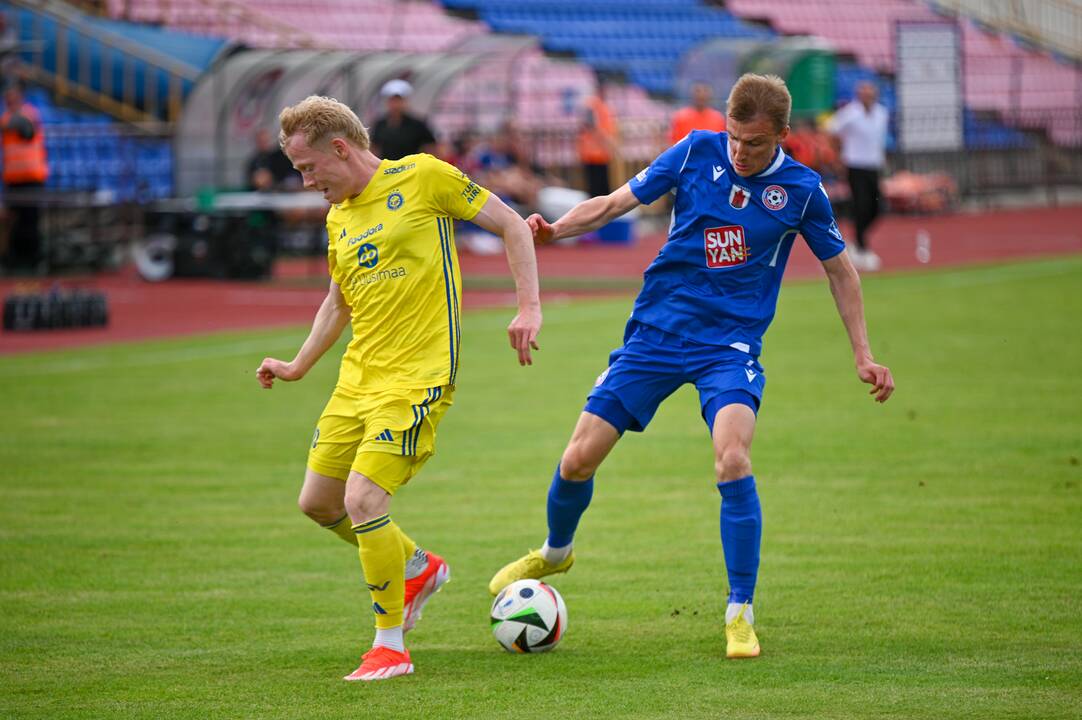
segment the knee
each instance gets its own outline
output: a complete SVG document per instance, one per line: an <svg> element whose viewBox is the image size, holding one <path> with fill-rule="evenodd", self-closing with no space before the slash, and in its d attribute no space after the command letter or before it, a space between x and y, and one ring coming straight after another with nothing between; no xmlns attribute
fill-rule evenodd
<svg viewBox="0 0 1082 720"><path fill-rule="evenodd" d="M327 525L340 520L346 511L343 507L328 503L323 499L306 493L302 490L298 498L298 508L309 518L322 525Z"/></svg>
<svg viewBox="0 0 1082 720"><path fill-rule="evenodd" d="M715 458L715 470L718 482L726 482L739 479L751 474L751 463L748 448L742 445L733 444L725 447Z"/></svg>
<svg viewBox="0 0 1082 720"><path fill-rule="evenodd" d="M560 468L560 474L563 479L576 482L584 482L593 476L600 463L580 444L572 443L565 451L561 459Z"/></svg>
<svg viewBox="0 0 1082 720"><path fill-rule="evenodd" d="M355 523L368 521L386 512L386 506L388 497L387 492L372 483L351 482L347 487L344 499L345 510Z"/></svg>

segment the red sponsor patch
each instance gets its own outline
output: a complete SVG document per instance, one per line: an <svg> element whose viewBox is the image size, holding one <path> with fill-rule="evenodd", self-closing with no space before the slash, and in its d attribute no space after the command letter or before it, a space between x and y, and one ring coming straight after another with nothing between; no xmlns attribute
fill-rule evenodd
<svg viewBox="0 0 1082 720"><path fill-rule="evenodd" d="M743 226L725 226L715 228L709 228L704 231L704 243L707 267L712 268L728 267L747 263L748 255Z"/></svg>

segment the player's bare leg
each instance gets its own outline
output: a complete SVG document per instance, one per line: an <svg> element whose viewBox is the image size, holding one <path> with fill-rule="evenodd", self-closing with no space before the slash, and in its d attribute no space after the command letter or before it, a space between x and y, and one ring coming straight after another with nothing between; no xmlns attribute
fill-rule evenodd
<svg viewBox="0 0 1082 720"><path fill-rule="evenodd" d="M340 479L321 474L308 467L298 500L298 505L303 513L321 526L329 530L346 542L356 547L357 541L349 516L346 512L344 501L346 483Z"/></svg>

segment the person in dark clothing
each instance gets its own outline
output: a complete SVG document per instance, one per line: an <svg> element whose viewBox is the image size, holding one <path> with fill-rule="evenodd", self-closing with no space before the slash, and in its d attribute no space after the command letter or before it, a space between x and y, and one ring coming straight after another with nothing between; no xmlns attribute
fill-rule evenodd
<svg viewBox="0 0 1082 720"><path fill-rule="evenodd" d="M374 123L371 133L371 140L374 152L381 157L392 160L397 160L406 156L422 152L433 153L436 137L424 120L407 112L408 98L412 93L412 86L407 81L400 79L393 79L384 84L381 90L381 95L386 103L387 112Z"/></svg>
<svg viewBox="0 0 1082 720"><path fill-rule="evenodd" d="M300 176L293 168L291 163L274 140L270 130L263 128L256 133L256 153L249 159L247 171L249 189L263 191L289 189L300 189ZM293 184L293 188L286 187Z"/></svg>

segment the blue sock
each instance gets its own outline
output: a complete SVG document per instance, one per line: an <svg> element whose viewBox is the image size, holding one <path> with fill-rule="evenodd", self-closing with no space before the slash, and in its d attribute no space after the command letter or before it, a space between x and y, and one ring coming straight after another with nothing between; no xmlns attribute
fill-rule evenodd
<svg viewBox="0 0 1082 720"><path fill-rule="evenodd" d="M752 602L759 567L762 524L761 510L754 477L750 475L737 480L717 483L722 498L720 514L720 532L730 588L729 603Z"/></svg>
<svg viewBox="0 0 1082 720"><path fill-rule="evenodd" d="M590 502L593 490L593 477L583 482L574 482L563 479L558 465L548 494L547 505L547 515L549 532L547 545L554 548L564 547L572 542L574 534L580 519Z"/></svg>

